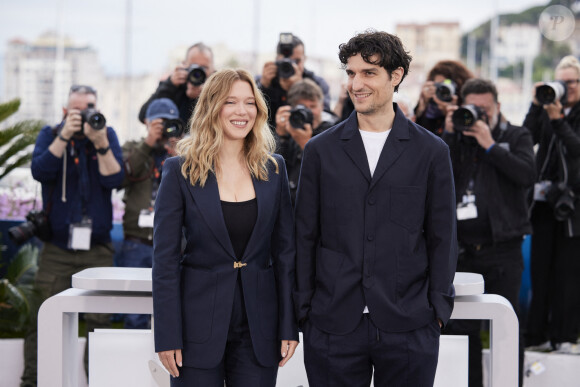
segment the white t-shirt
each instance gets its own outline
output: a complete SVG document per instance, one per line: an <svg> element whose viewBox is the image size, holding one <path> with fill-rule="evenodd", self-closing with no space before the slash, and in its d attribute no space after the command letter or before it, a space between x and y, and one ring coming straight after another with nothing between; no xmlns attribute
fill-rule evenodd
<svg viewBox="0 0 580 387"><path fill-rule="evenodd" d="M376 168L381 153L385 143L391 130L392 129L382 132L374 132L364 131L359 129L363 142L369 165L371 176L372 177ZM365 306L363 313L369 313L368 306Z"/></svg>
<svg viewBox="0 0 580 387"><path fill-rule="evenodd" d="M366 153L369 165L371 176L372 177L376 168L379 158L385 143L391 130L391 129L381 132L372 132L361 130L359 129L362 139Z"/></svg>

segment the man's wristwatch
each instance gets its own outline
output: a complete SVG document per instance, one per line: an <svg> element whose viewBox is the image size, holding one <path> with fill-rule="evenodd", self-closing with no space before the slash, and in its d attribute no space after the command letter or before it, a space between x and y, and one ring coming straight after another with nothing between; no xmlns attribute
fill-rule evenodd
<svg viewBox="0 0 580 387"><path fill-rule="evenodd" d="M104 155L110 150L110 145L109 145L105 148L96 148L96 152L99 154Z"/></svg>

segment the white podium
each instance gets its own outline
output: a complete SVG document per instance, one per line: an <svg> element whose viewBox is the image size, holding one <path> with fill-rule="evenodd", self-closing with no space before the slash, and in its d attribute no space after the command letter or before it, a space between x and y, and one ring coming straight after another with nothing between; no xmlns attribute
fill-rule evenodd
<svg viewBox="0 0 580 387"><path fill-rule="evenodd" d="M106 267L87 269L73 275L72 283L73 287L46 300L41 306L38 317L38 387L66 386L73 387L78 380L77 370L69 360L77 358L78 313L125 313L152 314L152 298L151 269ZM500 296L483 294L484 288L482 275L469 273L456 273L454 283L456 291L455 305L451 319L490 319L490 344L491 360L490 379L493 387L516 387L518 374L518 323L517 318L509 302Z"/></svg>

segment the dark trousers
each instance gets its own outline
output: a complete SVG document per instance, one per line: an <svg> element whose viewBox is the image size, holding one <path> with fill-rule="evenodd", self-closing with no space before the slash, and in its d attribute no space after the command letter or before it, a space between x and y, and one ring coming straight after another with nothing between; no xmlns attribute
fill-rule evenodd
<svg viewBox="0 0 580 387"><path fill-rule="evenodd" d="M38 270L36 274L34 287L40 292L43 300L70 288L72 284L72 275L87 268L113 266L113 249L111 244L93 246L89 251L72 251L64 250L52 244L47 242L43 247L39 255ZM33 324L25 339L24 349L25 365L21 386L37 386L37 324ZM87 341L84 359L86 372L88 372L88 332L92 332L96 328L105 328L110 327L110 314L85 314ZM32 317L37 321L37 310ZM74 359L67 359L68 362Z"/></svg>
<svg viewBox="0 0 580 387"><path fill-rule="evenodd" d="M260 365L254 353L245 308L241 283L239 276L236 287L232 312L224 356L220 363L216 367L209 369L202 369L190 367L183 367L179 369L180 374L179 378L171 378L171 387L224 387L224 380L227 387L275 387L277 378L278 366L270 367L264 367Z"/></svg>
<svg viewBox="0 0 580 387"><path fill-rule="evenodd" d="M432 387L438 361L440 329L436 318L426 326L407 332L385 332L377 328L372 321L372 315L364 314L355 330L345 335L334 335L321 331L308 321L303 326L304 349L304 360L310 387L369 387L374 372L374 385L387 387Z"/></svg>
<svg viewBox="0 0 580 387"><path fill-rule="evenodd" d="M521 248L522 242L521 237L511 241L491 245L475 246L462 246L458 260L457 271L477 273L481 274L484 279L485 292L489 294L495 294L505 297L512 305L519 319L519 294L523 269L523 260ZM469 387L482 387L483 383L482 356L482 345L480 336L481 320L451 320L443 333L448 334L469 335ZM524 351L522 336L520 328L519 347L519 386L522 386Z"/></svg>
<svg viewBox="0 0 580 387"><path fill-rule="evenodd" d="M566 222L555 221L551 207L544 203L536 203L532 215L533 234L531 245L531 281L532 297L529 310L525 336L527 345L537 345L549 340L554 344L565 342L576 342L578 337L580 321L580 237L568 238L565 233Z"/></svg>

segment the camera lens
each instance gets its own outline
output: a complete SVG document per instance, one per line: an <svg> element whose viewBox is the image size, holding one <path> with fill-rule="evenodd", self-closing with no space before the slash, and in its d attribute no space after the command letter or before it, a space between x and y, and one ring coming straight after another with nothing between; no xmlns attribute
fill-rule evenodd
<svg viewBox="0 0 580 387"><path fill-rule="evenodd" d="M276 61L276 64L278 68L278 77L281 78L286 79L292 77L295 73L294 67L293 64L294 63L291 59L285 58L284 59Z"/></svg>
<svg viewBox="0 0 580 387"><path fill-rule="evenodd" d="M162 134L163 138L180 137L183 133L184 129L182 121L177 119L165 119L163 123L164 123L164 128Z"/></svg>
<svg viewBox="0 0 580 387"><path fill-rule="evenodd" d="M36 227L33 222L29 221L13 227L8 230L9 237L15 244L20 245L22 244L35 235Z"/></svg>
<svg viewBox="0 0 580 387"><path fill-rule="evenodd" d="M104 128L106 123L106 119L105 118L102 114L98 113L95 113L90 115L87 119L88 124L94 129L99 130Z"/></svg>
<svg viewBox="0 0 580 387"><path fill-rule="evenodd" d="M541 105L550 104L558 100L564 102L563 100L566 94L566 85L562 82L549 82L545 84L537 87L536 92L536 98Z"/></svg>
<svg viewBox="0 0 580 387"><path fill-rule="evenodd" d="M461 132L469 129L477 120L481 118L480 109L473 105L464 105L455 111L452 116L452 122L455 130Z"/></svg>
<svg viewBox="0 0 580 387"><path fill-rule="evenodd" d="M455 87L452 81L446 80L445 82L435 83L436 90L435 94L438 99L444 102L451 102L455 93Z"/></svg>
<svg viewBox="0 0 580 387"><path fill-rule="evenodd" d="M289 120L290 124L293 128L299 129L303 129L306 123L312 125L313 121L313 114L311 110L307 108L303 105L297 105L292 109L290 111L290 116Z"/></svg>
<svg viewBox="0 0 580 387"><path fill-rule="evenodd" d="M88 108L81 111L82 122L83 126L85 122L89 124L93 129L98 130L103 129L106 124L106 120L103 114L100 113L95 109L93 104L89 104Z"/></svg>
<svg viewBox="0 0 580 387"><path fill-rule="evenodd" d="M190 66L188 70L189 72L187 78L188 82L189 82L196 86L202 85L206 80L207 76L204 70L201 66L195 64Z"/></svg>

